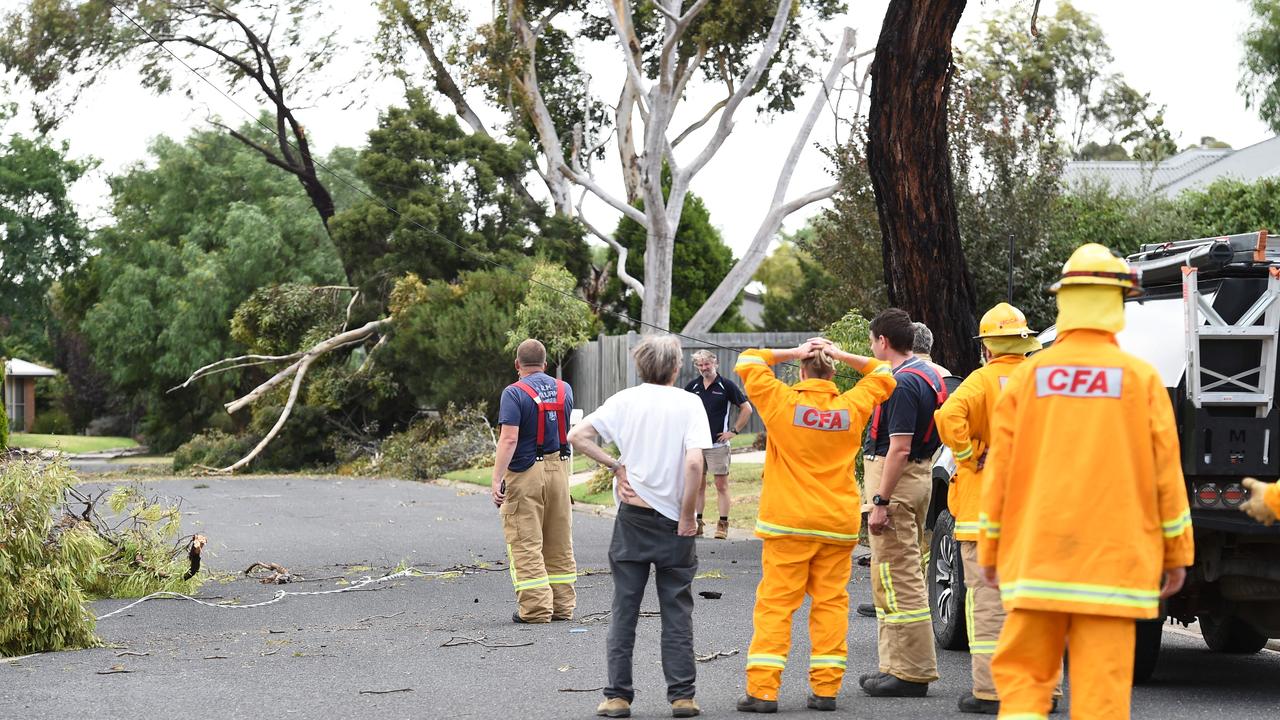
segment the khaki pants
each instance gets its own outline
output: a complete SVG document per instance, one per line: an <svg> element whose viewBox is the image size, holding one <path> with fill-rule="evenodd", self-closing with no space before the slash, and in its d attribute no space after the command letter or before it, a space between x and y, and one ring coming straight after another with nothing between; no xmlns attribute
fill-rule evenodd
<svg viewBox="0 0 1280 720"><path fill-rule="evenodd" d="M992 671L1001 701L1000 717L1046 719L1061 675L1063 651L1069 646L1071 660L1069 669L1072 692L1071 720L1129 720L1136 628L1134 619L1091 615L1013 609L1008 615L991 663Z"/></svg>
<svg viewBox="0 0 1280 720"><path fill-rule="evenodd" d="M835 698L839 692L847 664L848 584L852 566L850 560L852 546L832 544L793 538L768 538L762 542L762 577L757 589L753 618L753 634L747 660L747 693L762 700L777 700L782 674L789 654L794 613L802 604L806 594L810 596L809 625L810 650L809 665L810 688L815 695Z"/></svg>
<svg viewBox="0 0 1280 720"><path fill-rule="evenodd" d="M572 543L571 505L568 482L567 462L550 455L524 472L508 472L504 478L507 497L499 510L508 552L510 570L518 601L520 618L528 622L548 622L552 619L571 619L576 603L574 586L576 571Z"/></svg>
<svg viewBox="0 0 1280 720"><path fill-rule="evenodd" d="M999 590L986 585L982 580L977 559L977 542L959 541L963 561L964 579L967 591L965 601L965 617L971 660L973 696L979 699L995 701L999 699L991 672L991 660L1006 616Z"/></svg>
<svg viewBox="0 0 1280 720"><path fill-rule="evenodd" d="M878 628L879 670L905 681L928 683L938 679L936 656L929 604L922 566L922 539L931 493L931 466L927 463L907 463L890 499L889 512L891 526L881 535L870 535L873 600L877 610ZM876 495L884 470L884 457L878 457L873 460L866 460L864 474L868 495Z"/></svg>

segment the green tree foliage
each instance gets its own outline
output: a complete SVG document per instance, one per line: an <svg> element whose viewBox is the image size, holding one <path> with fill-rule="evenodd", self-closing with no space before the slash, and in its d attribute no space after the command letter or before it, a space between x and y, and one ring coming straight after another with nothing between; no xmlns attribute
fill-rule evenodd
<svg viewBox="0 0 1280 720"><path fill-rule="evenodd" d="M264 163L250 148L218 132L195 132L183 143L161 137L150 146L154 167L139 166L111 180L114 224L99 232L94 241L101 252L88 264L68 310L93 349L95 364L107 374L118 391L134 400L144 413L142 429L155 449L172 449L214 417L225 417L219 405L230 399L243 377L237 372L221 374L177 393L165 393L199 367L241 352L229 333L233 311L260 286L290 281L316 285L342 282L343 272L333 248L302 191L290 176Z"/></svg>
<svg viewBox="0 0 1280 720"><path fill-rule="evenodd" d="M423 281L412 275L400 281L393 293L392 308L395 321L390 339L379 355L379 362L399 379L421 408L444 408L450 401L464 406L486 403L491 417L496 417L497 399L505 386L514 380L507 340L515 325L516 313L528 290L524 274L530 268L523 263L515 273L505 270L483 270L465 271L452 283L441 280Z"/></svg>
<svg viewBox="0 0 1280 720"><path fill-rule="evenodd" d="M73 648L91 647L99 643L94 634L95 621L82 607L86 598L78 579L88 575L99 560L100 548L91 529L78 523L65 527L56 525L53 509L61 503L64 491L75 483L75 477L65 465L57 464L43 467L34 461L0 461L0 502L5 506L4 541L0 543L0 655L8 656Z"/></svg>
<svg viewBox="0 0 1280 720"><path fill-rule="evenodd" d="M539 339L546 347L550 364L558 368L571 350L589 341L596 321L590 307L574 296L575 283L573 278L564 268L545 262L538 262L533 265L528 291L516 312L516 325L508 334L507 351L512 355L519 343L528 338Z"/></svg>
<svg viewBox="0 0 1280 720"><path fill-rule="evenodd" d="M88 254L88 233L77 215L67 190L91 167L93 163L70 159L66 143L56 144L44 139L29 139L15 133L0 145L0 266L0 354L47 360L53 355L49 338L52 320L48 296L49 290L58 278L80 266ZM0 130L10 112L11 108L0 108Z"/></svg>
<svg viewBox="0 0 1280 720"><path fill-rule="evenodd" d="M408 273L429 279L455 280L462 271L490 267L486 260L507 264L525 255L540 255L567 267L576 278L586 277L590 258L578 227L562 218L551 217L541 206L531 206L517 189L533 168L534 150L526 141L503 143L483 135L463 133L454 118L439 115L417 90L407 94L407 107L387 109L380 117L378 128L369 133L369 144L359 157L358 175L371 189L377 199L362 199L331 222L334 239L355 284L369 297L384 305L395 280Z"/></svg>
<svg viewBox="0 0 1280 720"><path fill-rule="evenodd" d="M1280 0L1249 0L1253 20L1243 36L1244 54L1241 63L1242 75L1238 84L1239 90L1244 94L1247 106L1256 110L1260 118L1275 132L1280 133Z"/></svg>
<svg viewBox="0 0 1280 720"><path fill-rule="evenodd" d="M699 196L689 193L675 235L672 271L671 327L682 327L702 305L734 264L732 252L722 239L719 231L711 222L709 212ZM628 292L615 274L610 280L604 295L604 302L615 311L601 316L605 326L613 332L637 329L613 313L622 313L631 318L641 318L641 300L633 293ZM622 217L613 236L620 244L628 249L627 272L644 283L644 259L646 247L646 230L631 218ZM739 296L711 329L715 332L739 332L747 329L739 311L741 300Z"/></svg>
<svg viewBox="0 0 1280 720"><path fill-rule="evenodd" d="M1125 156L1155 161L1178 151L1164 122L1164 107L1151 102L1149 95L1131 87L1119 73L1109 72L1114 58L1103 31L1094 18L1068 2L1060 2L1053 16L1040 19L1040 37L1032 37L1028 31L1030 7L1022 5L994 14L981 24L961 48L962 63L977 75L969 85L970 103L992 106L979 114L998 115L1009 98L1018 98L1030 125L1049 121L1071 156L1098 159Z"/></svg>
<svg viewBox="0 0 1280 720"><path fill-rule="evenodd" d="M7 411L3 403L0 403L0 451L7 450L10 431L9 426Z"/></svg>
<svg viewBox="0 0 1280 720"><path fill-rule="evenodd" d="M843 316L822 329L821 336L833 341L846 352L871 357L870 338L870 321L856 308L850 310ZM858 377L854 371L845 365L838 365L835 381L842 392L852 388Z"/></svg>

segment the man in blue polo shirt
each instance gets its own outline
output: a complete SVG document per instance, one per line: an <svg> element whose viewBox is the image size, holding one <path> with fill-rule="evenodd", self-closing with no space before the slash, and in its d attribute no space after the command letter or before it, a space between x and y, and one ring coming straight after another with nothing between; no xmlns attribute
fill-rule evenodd
<svg viewBox="0 0 1280 720"><path fill-rule="evenodd" d="M718 374L718 360L714 353L704 349L694 353L691 360L700 375L685 386L685 390L698 395L702 402L708 419L713 447L703 451L704 463L703 479L698 488L696 536L702 536L704 531L703 513L706 501L706 474L708 470L713 476L718 495L719 518L715 535L715 539L728 539L730 499L729 491L730 441L747 425L753 408L738 385ZM731 404L740 410L731 430L729 419Z"/></svg>
<svg viewBox="0 0 1280 720"><path fill-rule="evenodd" d="M912 352L916 332L907 313L895 308L882 311L870 324L872 348L877 359L889 361L898 384L890 397L873 414L864 448L865 494L872 497L867 525L870 533L872 588L878 627L879 671L861 676L861 687L871 696L922 697L927 693L928 684L938 679L936 658L928 598L923 574L921 540L931 494L931 460L940 443L932 415L947 395L940 375Z"/></svg>
<svg viewBox="0 0 1280 720"><path fill-rule="evenodd" d="M500 434L492 480L492 499L499 510L508 551L509 567L519 606L512 618L516 623L537 623L571 619L576 605L575 589L576 571L572 542L571 503L568 482L569 449L566 438L573 397L568 384L546 375L546 349L540 341L528 338L517 347L515 366L520 379L503 390L499 411Z"/></svg>

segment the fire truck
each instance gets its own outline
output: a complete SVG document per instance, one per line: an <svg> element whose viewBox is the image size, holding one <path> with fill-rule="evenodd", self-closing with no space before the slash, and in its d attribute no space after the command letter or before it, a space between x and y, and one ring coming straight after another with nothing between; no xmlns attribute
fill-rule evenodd
<svg viewBox="0 0 1280 720"><path fill-rule="evenodd" d="M1280 524L1269 528L1254 522L1238 510L1249 495L1240 482L1246 475L1273 482L1280 478L1280 411L1276 407L1277 333L1280 328L1280 240L1263 232L1145 245L1127 259L1142 279L1143 295L1126 301L1126 327L1118 336L1119 346L1151 363L1164 379L1179 427L1181 458L1193 520L1197 556L1181 592L1164 603L1162 620L1139 623L1135 670L1136 682L1149 680L1156 668L1164 622L1196 623L1207 647L1221 653L1256 653L1272 638L1280 638ZM966 649L963 569L953 534L954 520L946 509L947 488L956 466L946 451L934 463L933 501L929 516L933 534L928 580L935 636L940 648ZM1051 327L1039 336L1047 347L1057 335Z"/></svg>

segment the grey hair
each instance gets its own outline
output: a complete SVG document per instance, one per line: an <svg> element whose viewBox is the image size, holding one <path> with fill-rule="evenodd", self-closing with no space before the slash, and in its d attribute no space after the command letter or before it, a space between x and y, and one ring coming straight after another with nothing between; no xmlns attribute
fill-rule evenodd
<svg viewBox="0 0 1280 720"><path fill-rule="evenodd" d="M914 333L915 332L913 345L912 349L914 353L921 354L930 354L933 344L933 335L930 329L922 322L913 322Z"/></svg>
<svg viewBox="0 0 1280 720"><path fill-rule="evenodd" d="M714 353L706 349L702 349L693 353L691 359L693 362L706 361L718 364L718 358Z"/></svg>
<svg viewBox="0 0 1280 720"><path fill-rule="evenodd" d="M673 335L650 335L645 338L632 350L640 382L664 385L672 382L680 368L683 352L679 339Z"/></svg>

